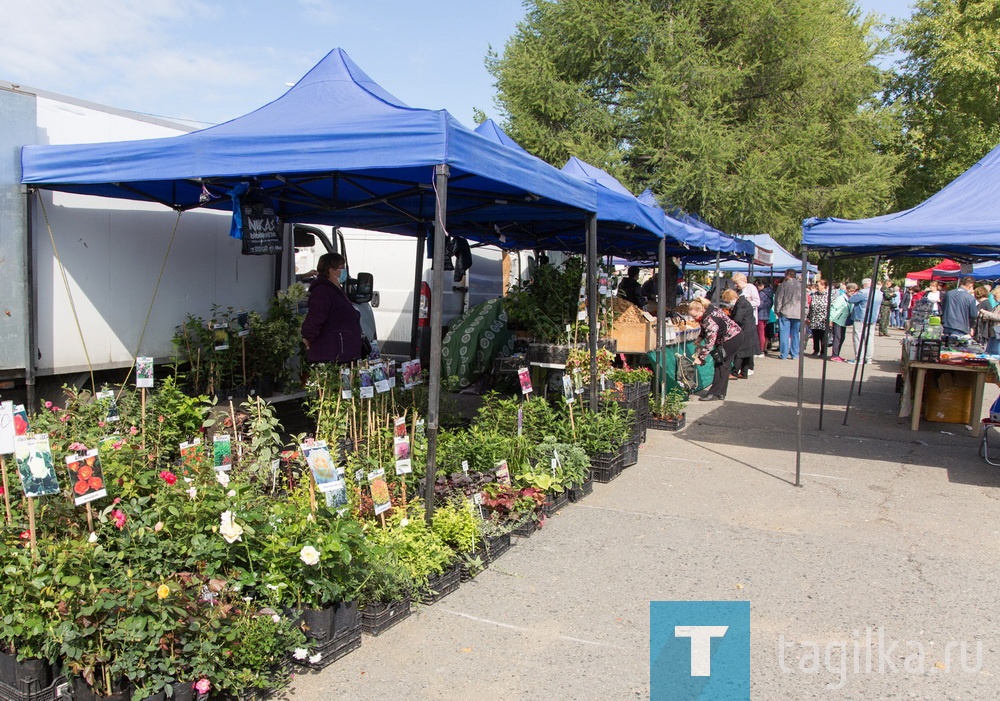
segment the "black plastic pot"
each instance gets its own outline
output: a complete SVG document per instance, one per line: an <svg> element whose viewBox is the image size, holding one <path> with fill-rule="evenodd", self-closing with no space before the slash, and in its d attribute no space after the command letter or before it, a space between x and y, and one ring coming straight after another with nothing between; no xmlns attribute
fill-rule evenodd
<svg viewBox="0 0 1000 701"><path fill-rule="evenodd" d="M303 629L307 638L319 641L328 640L333 634L335 606L329 606L322 609L318 609L306 608L302 610L302 619Z"/></svg>
<svg viewBox="0 0 1000 701"><path fill-rule="evenodd" d="M53 670L51 665L46 659L32 658L18 661L16 654L0 653L0 681L18 692L26 694L34 693L49 686L53 679Z"/></svg>
<svg viewBox="0 0 1000 701"><path fill-rule="evenodd" d="M131 691L129 683L124 679L120 679L112 685L113 693L109 696L103 696L96 693L92 690L82 678L77 677L73 677L72 682L74 701L129 701L131 697Z"/></svg>
<svg viewBox="0 0 1000 701"><path fill-rule="evenodd" d="M359 604L357 600L346 602L339 602L334 609L333 629L331 637L335 637L347 630L355 628L358 624L359 616Z"/></svg>

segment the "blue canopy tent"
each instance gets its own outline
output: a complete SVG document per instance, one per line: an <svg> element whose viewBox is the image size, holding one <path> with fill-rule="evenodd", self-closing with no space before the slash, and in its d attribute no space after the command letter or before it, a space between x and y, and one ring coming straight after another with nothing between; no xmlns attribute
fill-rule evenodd
<svg viewBox="0 0 1000 701"><path fill-rule="evenodd" d="M753 262L753 274L760 276L782 276L787 269L801 269L803 260L795 257L777 242L774 238L767 234L746 235L746 240L752 242L756 248L771 251L771 258L769 263L765 264L763 260L755 258ZM688 270L695 270L699 271L714 270L731 273L741 272L749 275L751 271L751 264L744 260L727 260L718 265L712 264L689 264L684 267ZM813 273L818 272L818 266L809 263L808 270Z"/></svg>
<svg viewBox="0 0 1000 701"><path fill-rule="evenodd" d="M844 255L921 256L946 256L955 258L985 257L996 258L1000 252L1000 146L998 146L950 184L920 204L908 210L867 219L856 220L810 218L803 221L803 246L814 251L834 251Z"/></svg>
<svg viewBox="0 0 1000 701"><path fill-rule="evenodd" d="M875 256L873 279L877 278L879 262L884 257L905 256L949 257L964 260L975 258L996 258L1000 253L1000 146L997 146L963 174L919 205L904 211L866 219L809 218L803 221L802 249L803 259L807 251L816 251L833 257ZM802 400L804 366L801 354L799 366L796 484L800 484ZM863 382L864 363L855 364L844 420L846 426L856 381ZM869 335L867 329L874 318L872 294L865 314L862 347L863 352ZM824 352L823 378L820 402L819 428L822 429L826 368L826 357Z"/></svg>
<svg viewBox="0 0 1000 701"><path fill-rule="evenodd" d="M592 266L595 259L597 195L595 187L570 176L522 152L489 141L460 124L447 111L410 108L375 83L341 50L336 48L280 98L247 115L203 130L169 138L80 145L25 146L21 153L22 182L30 187L162 203L180 212L198 207L228 210L233 205L229 193L242 183L253 182L272 200L282 221L354 226L422 236L432 230L434 241L443 241L445 233L460 234L477 241L510 246L537 245L527 223L549 220L578 221L580 225L561 234L565 245L587 250ZM440 402L441 304L431 304L431 358L427 422L429 467L435 464ZM444 245L433 245L434 270L444 270ZM433 275L432 299L442 299L443 274ZM433 507L433 480L426 480L428 517ZM592 406L596 406L596 368L592 378ZM596 323L591 323L591 347L596 351ZM591 299L596 299L596 276L590 275Z"/></svg>

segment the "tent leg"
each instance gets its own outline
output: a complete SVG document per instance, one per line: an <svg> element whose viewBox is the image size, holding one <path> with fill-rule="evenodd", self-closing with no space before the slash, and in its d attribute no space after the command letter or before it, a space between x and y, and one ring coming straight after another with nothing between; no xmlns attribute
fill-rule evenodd
<svg viewBox="0 0 1000 701"><path fill-rule="evenodd" d="M832 291L834 264L832 256L829 260L826 279L828 288L827 295L827 308L824 329L825 329L824 336L822 343L822 370L820 400L818 430L823 430L823 419L825 403L825 388L827 376L828 364L828 359L826 339L826 334L832 334L832 328L830 322L830 308L832 300Z"/></svg>
<svg viewBox="0 0 1000 701"><path fill-rule="evenodd" d="M664 365L666 356L665 343L666 292L667 288L666 245L665 238L661 238L658 245L657 313L656 321L657 325L656 342L657 364L657 396L662 400L665 395L665 386L666 374ZM676 273L673 274L676 280Z"/></svg>
<svg viewBox="0 0 1000 701"><path fill-rule="evenodd" d="M871 319L872 310L874 303L874 293L880 261L880 256L874 256L874 271L865 311L862 328L862 336L859 346L858 353L860 360L856 357L848 400L845 410L843 425L847 425L850 410L854 392L855 385L863 379L864 360L867 349L867 341ZM858 384L858 396L861 394L860 384ZM859 369L861 369L861 380L858 380Z"/></svg>
<svg viewBox="0 0 1000 701"><path fill-rule="evenodd" d="M808 269L807 249L804 245L801 250L802 260L802 288L800 298L800 351L798 355L797 417L796 444L795 487L801 487L802 422L803 417L804 356L801 346L801 324L805 321L806 313L806 304L808 285L807 281Z"/></svg>
<svg viewBox="0 0 1000 701"><path fill-rule="evenodd" d="M597 279L598 273L597 260L597 221L596 214L587 214L586 246L587 274L587 294L589 335L590 373L589 404L591 411L597 411L598 407L597 345L598 339L598 288Z"/></svg>
<svg viewBox="0 0 1000 701"><path fill-rule="evenodd" d="M425 516L428 526L431 522L434 509L434 488L436 476L436 448L439 426L439 418L441 383L442 310L444 267L444 238L446 234L447 208L447 197L449 170L447 164L439 164L434 168L434 180L436 194L432 284L430 318L430 330L431 336L430 351L427 422L427 449L424 496L425 500Z"/></svg>

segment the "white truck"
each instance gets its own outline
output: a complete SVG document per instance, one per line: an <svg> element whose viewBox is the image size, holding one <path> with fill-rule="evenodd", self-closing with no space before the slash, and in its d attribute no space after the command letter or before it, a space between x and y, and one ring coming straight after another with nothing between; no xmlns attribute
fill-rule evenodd
<svg viewBox="0 0 1000 701"><path fill-rule="evenodd" d="M426 357L425 326L412 324L417 275L415 238L353 229L291 225L285 226L285 250L295 255L243 256L241 242L228 236L231 216L223 212L194 210L179 216L161 205L40 190L31 195L20 183L20 148L27 144L64 144L167 137L193 131L190 125L99 105L0 81L0 264L0 394L21 401L57 396L62 384L87 385L92 369L99 381L121 379L136 355L151 356L160 363L173 357L172 339L175 329L189 313L209 319L213 305L264 312L272 295L315 266L316 258L329 249L345 253L352 276L363 270L373 273L375 289L367 322L373 322L384 351L408 357L417 349ZM443 313L446 324L465 309L502 293L502 254L497 248L473 248L473 267L459 284L447 270ZM422 255L419 279L430 283L430 262Z"/></svg>
<svg viewBox="0 0 1000 701"><path fill-rule="evenodd" d="M166 137L192 131L190 126L0 82L0 256L4 271L0 279L0 393L22 400L55 395L62 383L85 384L92 368L104 380L130 367L136 355L151 356L162 362L171 358L174 329L190 313L209 318L212 304L264 311L273 293L290 279L280 256L242 256L240 241L228 237L231 217L222 212L196 211L179 215L160 205L39 190L31 195L20 183L20 150L24 144L61 144Z"/></svg>

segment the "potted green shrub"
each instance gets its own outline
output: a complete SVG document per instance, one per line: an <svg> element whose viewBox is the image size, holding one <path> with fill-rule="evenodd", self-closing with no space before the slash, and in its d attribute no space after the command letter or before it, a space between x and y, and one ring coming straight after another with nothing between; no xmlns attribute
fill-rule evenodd
<svg viewBox="0 0 1000 701"><path fill-rule="evenodd" d="M648 427L652 429L674 431L684 427L686 418L685 409L688 395L684 390L678 387L674 387L665 395L650 398L650 416Z"/></svg>

